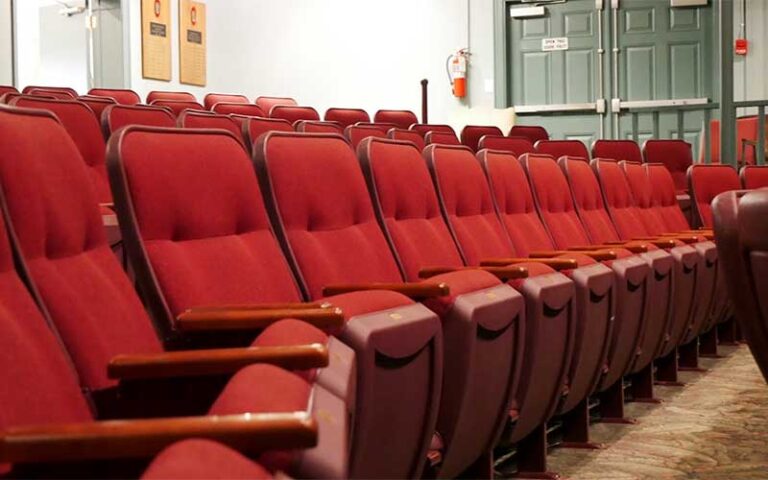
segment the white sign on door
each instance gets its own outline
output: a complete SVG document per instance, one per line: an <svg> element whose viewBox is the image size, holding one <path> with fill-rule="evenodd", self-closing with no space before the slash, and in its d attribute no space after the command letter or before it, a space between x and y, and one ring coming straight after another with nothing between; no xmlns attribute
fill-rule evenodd
<svg viewBox="0 0 768 480"><path fill-rule="evenodd" d="M547 51L568 50L568 37L555 37L553 38L546 38L542 39L542 51Z"/></svg>

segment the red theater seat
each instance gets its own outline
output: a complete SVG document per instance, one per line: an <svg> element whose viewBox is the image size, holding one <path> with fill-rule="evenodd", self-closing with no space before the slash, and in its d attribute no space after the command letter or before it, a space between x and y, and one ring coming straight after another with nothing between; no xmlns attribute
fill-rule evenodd
<svg viewBox="0 0 768 480"><path fill-rule="evenodd" d="M22 91L23 94L35 94L52 95L56 98L60 98L60 96L54 95L63 93L71 98L75 98L79 95L75 90L69 87L41 86L26 86Z"/></svg>
<svg viewBox="0 0 768 480"><path fill-rule="evenodd" d="M196 97L192 94L188 92L162 91L150 91L146 97L146 103L151 104L157 100L165 100L189 102L193 102L197 103Z"/></svg>
<svg viewBox="0 0 768 480"><path fill-rule="evenodd" d="M558 159L564 156L579 158L588 162L590 159L589 152L583 142L576 140L540 140L535 143L535 152L542 154L549 155L554 158Z"/></svg>
<svg viewBox="0 0 768 480"><path fill-rule="evenodd" d="M124 105L135 105L141 103L141 100L138 94L132 90L126 89L111 89L96 88L89 90L88 95L93 96L112 98L116 103Z"/></svg>
<svg viewBox="0 0 768 480"><path fill-rule="evenodd" d="M741 185L738 172L732 166L723 164L715 165L696 164L691 166L687 173L695 218L697 225L707 228L713 228L711 204L715 197L721 193L740 189ZM676 188L679 183L675 181Z"/></svg>
<svg viewBox="0 0 768 480"><path fill-rule="evenodd" d="M8 93L19 93L18 91L15 87L6 85L0 85L0 97L5 94Z"/></svg>
<svg viewBox="0 0 768 480"><path fill-rule="evenodd" d="M177 117L185 110L205 110L204 107L195 101L160 99L156 99L150 102L150 106L164 107L168 109Z"/></svg>
<svg viewBox="0 0 768 480"><path fill-rule="evenodd" d="M301 120L296 123L295 128L297 132L310 133L331 133L343 135L344 131L340 123L332 121L319 121Z"/></svg>
<svg viewBox="0 0 768 480"><path fill-rule="evenodd" d="M461 143L476 151L481 150L478 146L481 138L487 135L490 135L503 137L503 133L498 127L492 126L477 126L467 125L462 129L460 137L461 139Z"/></svg>
<svg viewBox="0 0 768 480"><path fill-rule="evenodd" d="M325 112L324 119L327 121L331 121L338 122L343 128L361 122L370 122L370 116L365 110L352 108L330 108Z"/></svg>
<svg viewBox="0 0 768 480"><path fill-rule="evenodd" d="M101 123L101 116L103 112L106 107L118 103L113 99L109 97L101 97L97 96L85 95L77 98L77 100L89 106L93 112L98 122Z"/></svg>
<svg viewBox="0 0 768 480"><path fill-rule="evenodd" d="M644 162L649 163L660 163L665 165L672 175L676 188L680 192L687 192L688 188L686 177L686 173L688 169L693 163L691 145L683 140L655 140L651 139L646 141L643 145L643 154Z"/></svg>
<svg viewBox="0 0 768 480"><path fill-rule="evenodd" d="M415 123L409 126L409 130L415 131L419 133L423 136L426 136L427 133L432 132L451 133L455 138L456 134L455 131L452 127L448 125L436 124L425 124Z"/></svg>
<svg viewBox="0 0 768 480"><path fill-rule="evenodd" d="M392 128L387 132L387 137L391 139L405 141L410 141L416 146L419 151L423 150L425 146L425 141L422 135L417 132L410 130L396 128Z"/></svg>
<svg viewBox="0 0 768 480"><path fill-rule="evenodd" d="M269 117L272 118L283 119L289 121L292 125L299 121L304 120L319 121L320 117L317 111L313 107L286 105L275 105L269 112Z"/></svg>
<svg viewBox="0 0 768 480"><path fill-rule="evenodd" d="M280 105L293 106L297 106L298 104L295 99L288 97L278 97L264 96L260 96L256 98L254 103L258 106L267 114L268 114L274 106Z"/></svg>
<svg viewBox="0 0 768 480"><path fill-rule="evenodd" d="M753 189L768 188L768 166L763 165L759 166L755 165L745 165L740 171L740 177L743 189Z"/></svg>
<svg viewBox="0 0 768 480"><path fill-rule="evenodd" d="M234 119L242 121L242 127L243 137L250 151L252 150L259 137L268 132L273 131L279 131L290 132L294 131L293 127L287 120L255 117L246 117L240 118L236 115Z"/></svg>
<svg viewBox="0 0 768 480"><path fill-rule="evenodd" d="M396 128L400 128L395 123L390 123L366 122L358 122L353 126L367 127L371 127L376 128L380 130L384 133L387 134L391 129Z"/></svg>
<svg viewBox="0 0 768 480"><path fill-rule="evenodd" d="M177 126L185 128L223 129L229 132L244 146L244 141L242 135L242 130L241 126L237 121L226 115L222 115L211 112L190 110L186 110L177 117Z"/></svg>
<svg viewBox="0 0 768 480"><path fill-rule="evenodd" d="M247 103L218 102L212 106L211 110L220 114L231 114L255 117L266 117L267 115L261 108L256 105Z"/></svg>
<svg viewBox="0 0 768 480"><path fill-rule="evenodd" d="M409 110L378 110L374 116L374 122L379 123L390 123L399 128L408 129L413 124L418 123L418 120L415 114Z"/></svg>
<svg viewBox="0 0 768 480"><path fill-rule="evenodd" d="M380 128L372 126L351 125L345 128L344 134L354 149L366 138L370 137L387 138L387 133Z"/></svg>
<svg viewBox="0 0 768 480"><path fill-rule="evenodd" d="M524 137L508 137L492 135L486 135L481 138L478 145L478 150L487 149L510 152L517 156L534 152L534 145L531 141Z"/></svg>
<svg viewBox="0 0 768 480"><path fill-rule="evenodd" d="M756 151L758 135L758 119L755 115L736 119L736 151L734 154L738 166L755 164ZM710 124L710 137L711 145L710 147L711 163L716 164L722 163L720 156L720 120L712 120ZM699 155L699 163L705 163L703 143Z"/></svg>
<svg viewBox="0 0 768 480"><path fill-rule="evenodd" d="M213 107L218 103L247 104L251 104L246 96L238 94L231 94L211 93L207 93L204 98L204 104L205 108L209 110L213 110Z"/></svg>
<svg viewBox="0 0 768 480"><path fill-rule="evenodd" d="M768 233L765 220L768 216L768 192L764 191L742 192L732 191L717 195L713 203L714 228L718 251L728 291L733 301L736 317L753 355L764 377L768 382L768 306L766 302L768 295Z"/></svg>
<svg viewBox="0 0 768 480"><path fill-rule="evenodd" d="M77 97L72 95L69 91L57 89L39 88L33 88L23 93L29 95L40 95L48 97L52 97L56 99L65 100L73 100Z"/></svg>
<svg viewBox="0 0 768 480"><path fill-rule="evenodd" d="M619 161L625 160L632 162L643 163L642 153L638 144L632 140L596 140L592 146L592 158L609 159Z"/></svg>
<svg viewBox="0 0 768 480"><path fill-rule="evenodd" d="M447 145L461 145L461 143L454 133L450 132L436 131L430 131L426 133L424 140L426 145L436 144Z"/></svg>
<svg viewBox="0 0 768 480"><path fill-rule="evenodd" d="M176 123L174 115L169 109L157 106L137 105L113 105L106 108L101 116L102 128L107 138L114 132L125 126L132 125L140 125L164 127L174 127Z"/></svg>
<svg viewBox="0 0 768 480"><path fill-rule="evenodd" d="M515 125L510 130L507 136L512 137L523 137L529 139L534 144L540 140L549 140L549 135L547 131L544 127L538 126Z"/></svg>

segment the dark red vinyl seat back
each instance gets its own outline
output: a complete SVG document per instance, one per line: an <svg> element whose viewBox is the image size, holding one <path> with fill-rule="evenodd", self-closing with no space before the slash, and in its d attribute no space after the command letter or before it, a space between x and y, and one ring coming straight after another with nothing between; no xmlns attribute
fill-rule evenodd
<svg viewBox="0 0 768 480"><path fill-rule="evenodd" d="M128 89L114 89L96 88L89 90L88 95L111 98L117 103L123 105L135 105L141 103L141 99L135 91Z"/></svg>
<svg viewBox="0 0 768 480"><path fill-rule="evenodd" d="M250 104L249 100L245 95L237 94L207 93L204 98L204 105L206 109L211 110L217 103Z"/></svg>
<svg viewBox="0 0 768 480"><path fill-rule="evenodd" d="M590 158L588 150L584 143L578 140L540 140L535 143L535 153L548 155L557 160L558 159L565 156L573 158L578 158L588 162Z"/></svg>
<svg viewBox="0 0 768 480"><path fill-rule="evenodd" d="M256 105L248 103L222 102L218 102L211 107L211 111L222 114L232 114L257 117L267 117L266 113L261 108Z"/></svg>
<svg viewBox="0 0 768 480"><path fill-rule="evenodd" d="M197 103L196 97L192 94L188 92L164 91L150 91L146 97L146 103L151 104L158 100L165 100L176 101L193 102Z"/></svg>
<svg viewBox="0 0 768 480"><path fill-rule="evenodd" d="M150 105L155 106L168 108L175 116L179 116L184 110L205 110L203 106L195 101L163 99L157 99L150 102Z"/></svg>
<svg viewBox="0 0 768 480"><path fill-rule="evenodd" d="M601 244L619 240L619 236L612 222L605 205L600 186L590 165L582 160L563 157L558 162L568 181L575 206L584 227L594 243Z"/></svg>
<svg viewBox="0 0 768 480"><path fill-rule="evenodd" d="M363 122L367 123L371 121L369 115L365 110L356 108L330 108L325 112L324 119L326 121L330 121L337 122L344 128L350 125L353 125L359 122Z"/></svg>
<svg viewBox="0 0 768 480"><path fill-rule="evenodd" d="M652 187L652 199L654 207L659 210L668 232L677 232L684 231L691 228L681 208L677 198L674 182L671 175L667 169L663 164L651 164L643 165Z"/></svg>
<svg viewBox="0 0 768 480"><path fill-rule="evenodd" d="M297 102L295 99L288 97L260 96L256 98L254 103L258 106L268 115L273 107L279 105L295 106L299 104Z"/></svg>
<svg viewBox="0 0 768 480"><path fill-rule="evenodd" d="M762 165L745 165L740 171L740 177L743 189L751 189L768 188L768 166Z"/></svg>
<svg viewBox="0 0 768 480"><path fill-rule="evenodd" d="M121 128L130 125L139 125L163 127L174 127L176 123L175 117L167 108L143 105L114 105L106 108L102 116L102 128L108 138L112 133Z"/></svg>
<svg viewBox="0 0 768 480"><path fill-rule="evenodd" d="M481 138L478 145L478 150L487 149L509 152L516 156L520 156L527 153L533 153L535 149L533 142L524 137L508 137L492 135L486 135Z"/></svg>
<svg viewBox="0 0 768 480"><path fill-rule="evenodd" d="M698 225L708 228L713 228L711 204L715 197L721 193L741 189L741 184L738 173L732 166L724 164L697 164L691 166L688 171L688 183L694 212Z"/></svg>
<svg viewBox="0 0 768 480"><path fill-rule="evenodd" d="M240 124L229 116L218 114L212 112L185 110L177 119L177 126L184 128L209 129L222 129L232 133L239 142L244 145L244 141L242 137L242 129Z"/></svg>
<svg viewBox="0 0 768 480"><path fill-rule="evenodd" d="M480 150L478 146L480 139L487 135L499 136L503 136L503 132L497 126L485 126L467 125L462 130L460 136L462 144L467 146L474 151Z"/></svg>
<svg viewBox="0 0 768 480"><path fill-rule="evenodd" d="M540 126L514 125L506 135L510 137L523 137L529 139L534 144L540 140L549 140L549 134L545 128Z"/></svg>
<svg viewBox="0 0 768 480"><path fill-rule="evenodd" d="M351 125L345 128L344 135L350 143L354 149L366 138L370 137L385 138L387 137L387 133L380 128L372 126Z"/></svg>
<svg viewBox="0 0 768 480"><path fill-rule="evenodd" d="M686 173L688 169L693 163L691 145L683 140L674 139L668 140L656 140L652 139L646 141L643 145L643 154L644 162L649 163L661 163L665 165L672 175L677 191L684 192L688 190L688 184L686 178Z"/></svg>
<svg viewBox="0 0 768 480"><path fill-rule="evenodd" d="M430 131L426 133L424 140L426 145L436 144L445 145L452 145L456 146L461 145L461 143L454 133L450 132L436 131Z"/></svg>
<svg viewBox="0 0 768 480"><path fill-rule="evenodd" d="M425 142L423 137L417 132L410 130L403 129L397 128L392 128L387 132L387 137L391 139L405 141L409 141L413 143L421 153L425 146Z"/></svg>
<svg viewBox="0 0 768 480"><path fill-rule="evenodd" d="M379 110L374 114L374 123L389 123L394 125L399 128L407 129L413 124L418 123L418 119L412 111L408 110L388 110Z"/></svg>
<svg viewBox="0 0 768 480"><path fill-rule="evenodd" d="M620 161L624 160L632 162L643 163L643 158L642 153L638 144L632 140L601 140L594 141L592 148L592 157Z"/></svg>

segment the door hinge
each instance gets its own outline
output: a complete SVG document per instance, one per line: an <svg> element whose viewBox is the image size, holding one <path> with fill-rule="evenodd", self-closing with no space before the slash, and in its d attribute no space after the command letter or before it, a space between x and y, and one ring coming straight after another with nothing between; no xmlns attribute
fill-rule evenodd
<svg viewBox="0 0 768 480"><path fill-rule="evenodd" d="M598 114L602 114L606 113L606 100L603 98L596 100L596 111Z"/></svg>

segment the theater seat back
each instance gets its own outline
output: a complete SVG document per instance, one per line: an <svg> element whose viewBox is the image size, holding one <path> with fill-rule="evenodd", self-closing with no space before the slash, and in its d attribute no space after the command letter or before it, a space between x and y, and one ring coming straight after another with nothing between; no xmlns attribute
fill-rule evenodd
<svg viewBox="0 0 768 480"><path fill-rule="evenodd" d="M77 91L70 87L43 86L31 85L23 87L22 94L34 94L35 91L41 91L65 93L69 95L72 99L78 96Z"/></svg>
<svg viewBox="0 0 768 480"><path fill-rule="evenodd" d="M162 99L157 99L150 102L150 105L168 108L177 118L184 110L204 110L203 106L195 101Z"/></svg>
<svg viewBox="0 0 768 480"><path fill-rule="evenodd" d="M172 112L165 108L142 105L115 105L106 108L102 116L102 128L107 138L115 131L125 126L132 125L140 125L164 127L174 127L176 121Z"/></svg>
<svg viewBox="0 0 768 480"><path fill-rule="evenodd" d="M549 140L549 135L547 131L544 127L538 126L516 125L510 129L507 136L512 137L523 137L528 139L533 144L541 140Z"/></svg>
<svg viewBox="0 0 768 480"><path fill-rule="evenodd" d="M523 257L527 256L534 251L546 251L555 249L553 242L538 214L527 177L521 165L515 156L509 152L496 150L481 150L477 155L486 173L493 198L500 217L517 254Z"/></svg>
<svg viewBox="0 0 768 480"><path fill-rule="evenodd" d="M374 116L374 122L379 123L390 123L399 128L407 129L412 125L419 122L416 116L411 110L378 110Z"/></svg>
<svg viewBox="0 0 768 480"><path fill-rule="evenodd" d="M535 145L535 152L551 156L556 160L564 156L570 157L573 159L581 159L588 162L590 158L587 148L584 143L578 140L539 140Z"/></svg>
<svg viewBox="0 0 768 480"><path fill-rule="evenodd" d="M300 120L295 125L295 129L297 132L310 133L329 133L343 135L343 128L339 123L331 121L320 121Z"/></svg>
<svg viewBox="0 0 768 480"><path fill-rule="evenodd" d="M640 213L634 203L631 190L626 178L617 161L604 159L594 159L591 164L600 185L603 197L609 213L619 235L623 241L649 235L640 217Z"/></svg>
<svg viewBox="0 0 768 480"><path fill-rule="evenodd" d="M653 187L650 179L642 165L637 163L622 161L618 164L624 172L628 184L636 207L641 220L647 232L654 235L669 233L667 229L660 210L656 208L653 199Z"/></svg>
<svg viewBox="0 0 768 480"><path fill-rule="evenodd" d="M478 149L488 149L507 152L517 156L534 152L534 144L528 139L524 137L509 137L490 135L486 135L479 140Z"/></svg>
<svg viewBox="0 0 768 480"><path fill-rule="evenodd" d="M466 263L470 265L478 265L483 259L508 257L514 254L512 245L497 216L486 178L481 166L470 149L464 146L431 145L425 149L424 154L430 168L446 220L458 244Z"/></svg>
<svg viewBox="0 0 768 480"><path fill-rule="evenodd" d="M88 95L111 98L115 100L118 104L127 105L133 105L141 103L141 100L138 94L132 90L128 89L111 89L96 88L89 90Z"/></svg>
<svg viewBox="0 0 768 480"><path fill-rule="evenodd" d="M618 161L624 160L632 162L643 163L642 153L638 144L632 140L601 140L594 141L592 148L592 154L593 158L611 159Z"/></svg>
<svg viewBox="0 0 768 480"><path fill-rule="evenodd" d="M287 105L275 105L269 112L269 117L272 118L283 119L289 121L292 125L301 120L307 120L318 121L320 120L320 116L316 110L312 107Z"/></svg>
<svg viewBox="0 0 768 480"><path fill-rule="evenodd" d="M691 166L688 171L688 182L695 218L698 225L708 228L713 228L711 204L714 198L721 193L740 189L741 185L738 173L732 166L724 164L711 165L697 164Z"/></svg>
<svg viewBox="0 0 768 480"><path fill-rule="evenodd" d="M567 157L563 157L558 162L568 181L575 206L583 225L593 242L602 243L620 240L606 208L599 184L589 164L580 159L574 159Z"/></svg>
<svg viewBox="0 0 768 480"><path fill-rule="evenodd" d="M483 126L467 125L462 129L460 137L462 144L467 146L474 151L478 151L479 150L478 146L480 139L487 135L499 136L503 136L502 130L495 126Z"/></svg>
<svg viewBox="0 0 768 480"><path fill-rule="evenodd" d="M147 127L129 127L110 141L109 167L111 180L117 192L119 217L124 228L126 245L134 259L140 284L145 285L153 315L172 327L176 317L187 308L198 305L244 304L300 301L298 289L271 229L252 163L234 135L214 130L172 130Z"/></svg>
<svg viewBox="0 0 768 480"><path fill-rule="evenodd" d="M434 131L428 131L424 137L426 145L436 144L445 145L461 145L461 143L454 133L450 132Z"/></svg>
<svg viewBox="0 0 768 480"><path fill-rule="evenodd" d="M287 120L281 119L259 118L256 117L252 118L244 118L243 121L242 128L243 136L247 145L252 148L261 135L271 131L276 131L293 132L294 130L291 124Z"/></svg>
<svg viewBox="0 0 768 480"><path fill-rule="evenodd" d="M740 178L744 189L751 189L768 188L768 166L762 165L759 166L755 165L747 165L740 170Z"/></svg>
<svg viewBox="0 0 768 480"><path fill-rule="evenodd" d="M150 91L146 97L146 103L151 104L158 100L182 101L185 102L197 102L196 97L192 94L188 92L162 91Z"/></svg>
<svg viewBox="0 0 768 480"><path fill-rule="evenodd" d="M342 137L333 135L272 132L262 137L254 153L268 207L275 229L298 273L300 284L312 299L321 297L323 286L344 283L402 282L401 273L377 221L360 166L354 152Z"/></svg>
<svg viewBox="0 0 768 480"><path fill-rule="evenodd" d="M417 132L424 137L430 132L436 132L447 133L451 134L455 137L455 130L451 126L442 124L425 124L415 123L409 126L409 130Z"/></svg>
<svg viewBox="0 0 768 480"><path fill-rule="evenodd" d="M373 126L368 126L353 125L346 127L344 134L354 149L365 139L370 137L385 138L387 137L387 133L381 129Z"/></svg>
<svg viewBox="0 0 768 480"><path fill-rule="evenodd" d="M325 112L324 119L328 121L338 122L343 128L361 122L370 122L370 117L366 110L354 108L330 108Z"/></svg>
<svg viewBox="0 0 768 480"><path fill-rule="evenodd" d="M369 138L363 141L359 149L359 157L381 224L409 281L419 281L418 273L421 268L432 266L461 267L463 263L453 238L443 219L434 186L428 169L419 149L409 142L374 138Z"/></svg>
<svg viewBox="0 0 768 480"><path fill-rule="evenodd" d="M660 211L668 232L683 231L691 228L678 202L675 188L673 180L669 172L663 164L644 164L643 166L652 186L652 199L654 207Z"/></svg>
<svg viewBox="0 0 768 480"><path fill-rule="evenodd" d="M267 117L266 113L261 108L256 105L248 103L218 102L211 107L211 111L221 114L233 114L258 117Z"/></svg>
<svg viewBox="0 0 768 480"><path fill-rule="evenodd" d="M691 145L683 140L672 139L670 140L656 140L652 139L646 141L643 146L643 154L644 162L649 163L661 163L665 165L672 175L677 190L681 192L686 192L688 188L686 177L686 173L688 169L693 163Z"/></svg>
<svg viewBox="0 0 768 480"><path fill-rule="evenodd" d="M298 105L295 99L288 97L258 96L255 100L255 104L258 106L268 115L273 107L279 105L283 105L294 106Z"/></svg>
<svg viewBox="0 0 768 480"><path fill-rule="evenodd" d="M240 143L244 145L244 141L242 137L242 128L237 122L227 115L222 115L211 112L187 110L183 112L177 119L177 125L182 128L211 129L222 129L231 133Z"/></svg>
<svg viewBox="0 0 768 480"><path fill-rule="evenodd" d="M15 142L5 142L0 150L0 177L8 213L23 259L25 268L41 303L49 314L74 361L84 385L91 389L100 389L116 385L115 380L108 379L105 367L116 354L155 353L161 350L160 343L150 321L129 280L107 242L98 204L86 167L68 133L50 113L32 110L18 110L0 115L0 129Z"/></svg>
<svg viewBox="0 0 768 480"><path fill-rule="evenodd" d="M425 145L424 138L417 132L409 130L397 128L392 128L387 132L387 137L391 139L405 141L409 141L415 145L420 152L424 149Z"/></svg>
<svg viewBox="0 0 768 480"><path fill-rule="evenodd" d="M218 103L224 103L243 104L247 105L250 103L247 97L243 95L235 94L207 93L204 98L204 105L207 110L212 110L214 106Z"/></svg>
<svg viewBox="0 0 768 480"><path fill-rule="evenodd" d="M109 97L103 97L87 95L85 96L79 96L77 100L87 105L92 111L99 125L101 124L101 118L103 111L109 106L118 103L113 99Z"/></svg>

